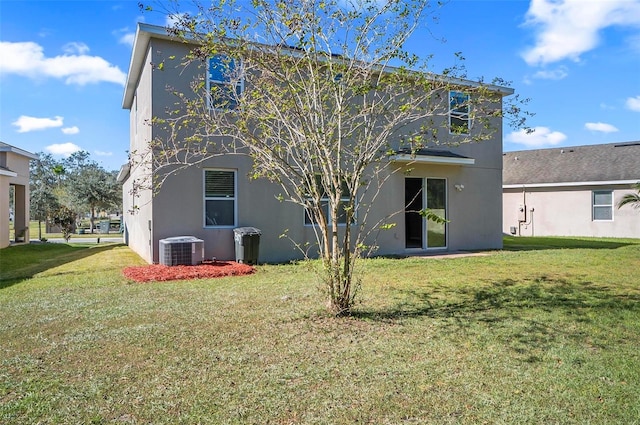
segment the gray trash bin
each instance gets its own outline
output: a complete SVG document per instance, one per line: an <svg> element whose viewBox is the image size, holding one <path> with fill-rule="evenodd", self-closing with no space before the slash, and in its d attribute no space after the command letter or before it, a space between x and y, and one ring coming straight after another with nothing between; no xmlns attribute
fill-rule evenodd
<svg viewBox="0 0 640 425"><path fill-rule="evenodd" d="M259 245L261 230L253 227L241 227L234 229L235 250L237 262L253 265L257 264L258 261Z"/></svg>

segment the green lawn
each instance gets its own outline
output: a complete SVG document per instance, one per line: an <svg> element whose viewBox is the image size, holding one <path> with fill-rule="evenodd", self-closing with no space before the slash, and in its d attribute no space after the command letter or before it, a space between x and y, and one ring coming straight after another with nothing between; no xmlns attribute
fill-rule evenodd
<svg viewBox="0 0 640 425"><path fill-rule="evenodd" d="M481 257L437 259L374 259L362 261L363 289L354 316L337 319L325 314L323 298L309 264L259 266L255 275L220 279L138 284L129 282L120 274L123 267L143 262L123 245L44 245L14 246L0 251L0 423L7 424L228 424L639 424L640 416L640 241L554 238L507 238L505 250Z"/></svg>

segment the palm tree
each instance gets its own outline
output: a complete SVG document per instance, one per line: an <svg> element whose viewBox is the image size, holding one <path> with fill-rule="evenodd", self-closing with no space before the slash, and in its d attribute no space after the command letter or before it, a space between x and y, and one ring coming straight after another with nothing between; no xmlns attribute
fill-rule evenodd
<svg viewBox="0 0 640 425"><path fill-rule="evenodd" d="M57 182L59 188L61 184L61 182L62 176L67 173L66 172L65 168L62 164L58 164L54 166L53 165L52 170L53 172L57 178Z"/></svg>
<svg viewBox="0 0 640 425"><path fill-rule="evenodd" d="M625 205L629 204L636 208L640 208L640 182L639 182L631 186L639 193L633 193L627 194L620 200L618 204L618 209Z"/></svg>

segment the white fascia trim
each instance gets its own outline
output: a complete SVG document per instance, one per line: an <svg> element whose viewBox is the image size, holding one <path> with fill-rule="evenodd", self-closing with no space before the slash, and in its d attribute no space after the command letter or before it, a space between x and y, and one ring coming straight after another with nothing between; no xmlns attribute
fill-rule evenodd
<svg viewBox="0 0 640 425"><path fill-rule="evenodd" d="M39 159L39 156L37 155L11 145L5 144L1 144L0 147L0 152L10 152L30 159L33 160Z"/></svg>
<svg viewBox="0 0 640 425"><path fill-rule="evenodd" d="M131 58L126 80L122 106L123 109L131 109L136 87L143 67L143 63L150 39L153 37L165 39L171 39L166 27L142 23L138 23L133 45Z"/></svg>
<svg viewBox="0 0 640 425"><path fill-rule="evenodd" d="M568 187L591 186L596 186L627 185L625 184L631 185L637 183L640 179L636 180L628 180L606 181L597 181L575 182L546 183L511 184L503 185L503 189L535 188L552 187Z"/></svg>
<svg viewBox="0 0 640 425"><path fill-rule="evenodd" d="M0 175L4 176L13 177L17 177L17 173L9 170L6 170L0 169Z"/></svg>
<svg viewBox="0 0 640 425"><path fill-rule="evenodd" d="M447 164L452 165L471 165L475 164L475 158L461 158L447 157L435 156L419 155L413 156L409 154L397 154L399 155L392 156L391 160L396 162L413 163Z"/></svg>
<svg viewBox="0 0 640 425"><path fill-rule="evenodd" d="M131 167L129 163L125 163L127 164L122 165L117 175L116 180L117 182L122 183L127 180L129 176Z"/></svg>

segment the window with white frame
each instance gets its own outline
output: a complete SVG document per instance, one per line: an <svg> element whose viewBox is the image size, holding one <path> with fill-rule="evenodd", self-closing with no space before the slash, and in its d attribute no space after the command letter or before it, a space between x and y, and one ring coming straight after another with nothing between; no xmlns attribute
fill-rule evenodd
<svg viewBox="0 0 640 425"><path fill-rule="evenodd" d="M449 91L449 98L450 103L449 112L449 131L453 134L468 134L470 127L470 108L469 104L470 98L469 94L457 91Z"/></svg>
<svg viewBox="0 0 640 425"><path fill-rule="evenodd" d="M345 183L343 182L341 190L341 199L338 208L338 225L344 225L347 221L347 211L345 211L345 206L349 201L349 190ZM332 224L330 215L329 214L329 199L325 192L320 199L321 207L329 225ZM317 224L311 216L305 208L305 219L304 224L309 226ZM320 175L316 175L316 182L318 187L322 187ZM355 214L352 221L355 222Z"/></svg>
<svg viewBox="0 0 640 425"><path fill-rule="evenodd" d="M592 197L593 219L595 221L609 221L613 220L613 191L609 190L598 190L593 192Z"/></svg>
<svg viewBox="0 0 640 425"><path fill-rule="evenodd" d="M204 221L205 227L220 226L235 226L236 216L236 172L232 170L204 170Z"/></svg>
<svg viewBox="0 0 640 425"><path fill-rule="evenodd" d="M240 74L241 70L238 62L224 55L216 55L208 59L207 70L207 87L209 95L209 107L212 109L236 109L238 105L238 99L242 92L243 88L243 80Z"/></svg>

